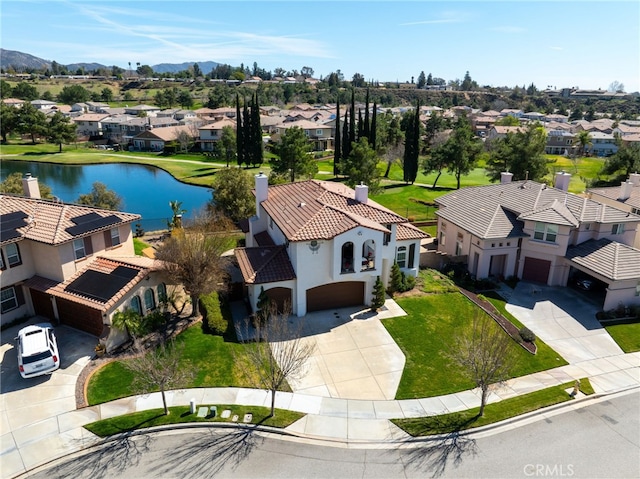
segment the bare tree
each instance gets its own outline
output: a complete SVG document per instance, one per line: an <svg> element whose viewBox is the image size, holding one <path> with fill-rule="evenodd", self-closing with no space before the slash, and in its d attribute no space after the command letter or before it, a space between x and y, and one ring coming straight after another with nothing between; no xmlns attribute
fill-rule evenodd
<svg viewBox="0 0 640 479"><path fill-rule="evenodd" d="M261 315L267 319L255 321L252 325L250 319L245 320L244 331L238 331L238 335L247 338L251 336L256 340L255 344L248 345L246 349L247 361L238 361L246 369L245 373L256 382L256 386L271 391L271 416L275 416L275 402L276 392L282 388L288 381L301 379L307 372L306 363L315 350L315 343L304 339L302 334L303 320L290 321L288 312L279 312L274 302L270 302L269 315ZM285 305L285 311L290 311L289 306Z"/></svg>
<svg viewBox="0 0 640 479"><path fill-rule="evenodd" d="M515 360L514 349L511 337L507 334L488 317L477 312L470 327L461 332L454 342L451 352L452 359L464 368L467 374L481 390L481 403L478 417L483 416L489 391L493 386L503 383L509 376L509 371L514 366Z"/></svg>
<svg viewBox="0 0 640 479"><path fill-rule="evenodd" d="M144 395L159 388L162 396L165 416L169 414L165 393L167 389L187 386L187 383L193 379L193 371L180 365L180 359L185 346L172 343L161 343L156 350L145 352L141 345L136 345L138 356L124 363L125 367L134 373L133 388Z"/></svg>
<svg viewBox="0 0 640 479"><path fill-rule="evenodd" d="M190 296L192 304L192 316L199 316L199 296L224 288L227 276L226 267L228 259L220 256L234 244L231 235L231 222L225 217L214 212L202 213L202 214L183 228L173 230L172 235L156 250L156 258L162 262L162 269L168 273L170 277L181 283L186 291Z"/></svg>

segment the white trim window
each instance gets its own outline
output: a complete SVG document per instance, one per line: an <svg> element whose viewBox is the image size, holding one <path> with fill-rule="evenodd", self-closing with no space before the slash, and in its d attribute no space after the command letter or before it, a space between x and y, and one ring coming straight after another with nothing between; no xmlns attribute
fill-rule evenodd
<svg viewBox="0 0 640 479"><path fill-rule="evenodd" d="M77 239L73 241L74 253L76 260L82 259L83 258L87 256L86 253L85 248L84 241L81 237L81 239Z"/></svg>
<svg viewBox="0 0 640 479"><path fill-rule="evenodd" d="M22 264L21 258L20 254L19 249L16 243L9 243L5 248L7 263L10 268Z"/></svg>
<svg viewBox="0 0 640 479"><path fill-rule="evenodd" d="M400 268L405 268L406 266L407 254L407 249L405 246L401 246L397 248L396 257L396 262Z"/></svg>
<svg viewBox="0 0 640 479"><path fill-rule="evenodd" d="M534 239L536 240L554 243L556 242L558 231L558 225L536 222L534 232Z"/></svg>
<svg viewBox="0 0 640 479"><path fill-rule="evenodd" d="M0 291L0 311L3 313L16 309L19 305L17 296L14 287L8 287Z"/></svg>
<svg viewBox="0 0 640 479"><path fill-rule="evenodd" d="M621 224L613 224L612 227L612 234L615 235L620 235L624 233L624 223L619 223Z"/></svg>
<svg viewBox="0 0 640 479"><path fill-rule="evenodd" d="M111 246L116 246L120 244L119 228L113 228L110 230L111 242Z"/></svg>

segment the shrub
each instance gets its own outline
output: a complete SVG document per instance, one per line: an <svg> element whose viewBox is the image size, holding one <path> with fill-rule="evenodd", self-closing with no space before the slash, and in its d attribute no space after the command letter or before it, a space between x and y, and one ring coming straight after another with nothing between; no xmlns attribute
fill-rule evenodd
<svg viewBox="0 0 640 479"><path fill-rule="evenodd" d="M161 310L157 309L146 316L142 319L142 330L144 334L154 331L159 330L161 326L165 325L166 319L164 314Z"/></svg>
<svg viewBox="0 0 640 479"><path fill-rule="evenodd" d="M408 291L413 290L416 284L416 277L410 275L405 277L405 281L403 283L403 291Z"/></svg>
<svg viewBox="0 0 640 479"><path fill-rule="evenodd" d="M217 335L223 335L227 330L228 326L228 322L224 317L221 311L219 297L217 292L213 292L206 295L201 296L200 301L201 310L204 319L203 324L206 332Z"/></svg>
<svg viewBox="0 0 640 479"><path fill-rule="evenodd" d="M522 327L519 331L519 334L523 341L528 342L535 342L536 338L536 335L531 330L526 327Z"/></svg>
<svg viewBox="0 0 640 479"><path fill-rule="evenodd" d="M403 275L397 262L394 263L391 269L389 285L388 291L391 296L396 292L402 291L403 283Z"/></svg>

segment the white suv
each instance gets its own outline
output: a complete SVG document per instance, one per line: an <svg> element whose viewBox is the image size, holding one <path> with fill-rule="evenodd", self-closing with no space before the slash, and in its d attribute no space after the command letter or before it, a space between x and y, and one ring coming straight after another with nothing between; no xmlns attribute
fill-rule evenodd
<svg viewBox="0 0 640 479"><path fill-rule="evenodd" d="M16 339L17 341L18 364L20 373L23 378L28 378L48 374L59 368L60 364L60 357L58 351L57 343L53 328L50 323L41 323L34 325L28 326L20 330Z"/></svg>

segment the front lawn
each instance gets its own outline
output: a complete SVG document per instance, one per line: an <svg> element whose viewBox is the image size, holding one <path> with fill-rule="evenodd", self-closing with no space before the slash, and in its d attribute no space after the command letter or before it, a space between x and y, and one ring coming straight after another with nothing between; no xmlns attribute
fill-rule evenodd
<svg viewBox="0 0 640 479"><path fill-rule="evenodd" d="M474 383L465 375L464 370L450 359L450 347L459 331L466 326L477 311L477 307L460 293L431 294L416 296L398 297L397 302L407 312L407 316L383 320L383 324L405 354L406 362L401 381L395 399L404 399L437 396L474 388ZM517 363L512 372L512 378L564 365L564 361L549 348L545 349L540 341L538 341L539 350L545 351L532 356L514 341L513 348Z"/></svg>
<svg viewBox="0 0 640 479"><path fill-rule="evenodd" d="M478 417L479 407L459 412L441 415L407 419L396 419L391 421L413 437L437 434L448 434L472 428L481 427L546 407L572 400L566 390L573 387L574 383L568 383L552 387L486 405L483 417ZM593 394L593 390L588 379L584 378L580 380L581 390L584 394Z"/></svg>
<svg viewBox="0 0 640 479"><path fill-rule="evenodd" d="M436 208L425 204L425 203L432 204L434 199L451 191L450 189L440 188L439 187L434 189L416 185L407 185L395 184L385 186L379 194L371 195L371 199L400 215L415 221L434 219Z"/></svg>
<svg viewBox="0 0 640 479"><path fill-rule="evenodd" d="M275 416L269 417L270 409L266 407L216 404L217 412L216 417L199 417L195 414L190 414L190 406L178 406L169 408L170 414L165 416L163 409L152 409L115 417L88 424L84 426L89 431L101 437L105 437L144 428L171 424L192 423L204 422L208 423L231 422L231 419L224 419L219 415L226 409L230 410L232 415L238 415L241 424L245 414L252 413L252 419L251 424L256 424L273 427L284 428L301 418L304 414L287 410L275 409Z"/></svg>
<svg viewBox="0 0 640 479"><path fill-rule="evenodd" d="M621 324L605 326L606 330L625 353L630 353L640 351L640 323L633 323L629 324Z"/></svg>
<svg viewBox="0 0 640 479"><path fill-rule="evenodd" d="M185 344L180 367L195 370L195 375L191 383L185 386L190 388L207 387L255 387L257 381L246 376L240 361L248 361L245 351L252 344L243 344L226 340L222 337L202 333L202 324L198 323L177 336L176 341ZM131 386L133 378L132 373L124 366L122 361L115 361L106 365L92 376L87 387L87 401L89 405L93 405L136 394Z"/></svg>

